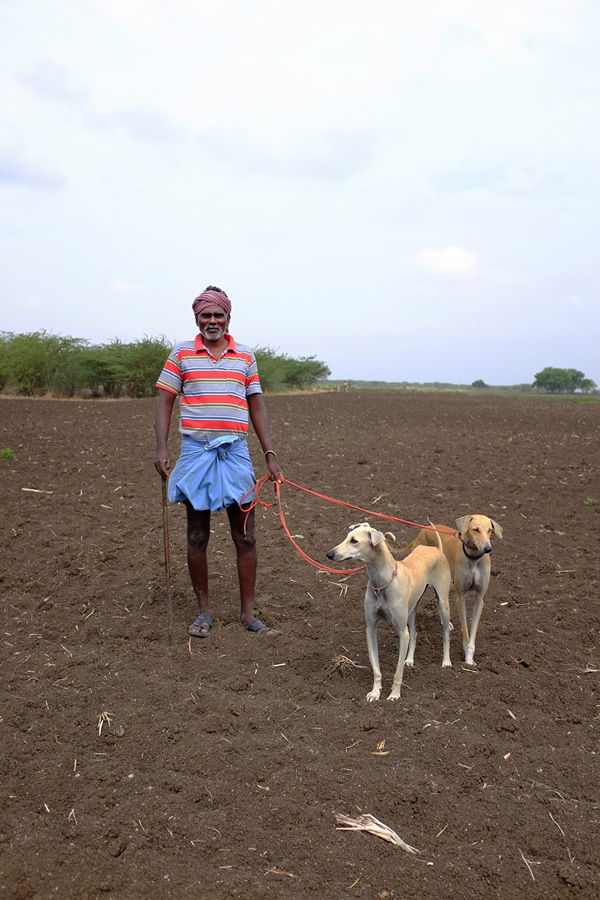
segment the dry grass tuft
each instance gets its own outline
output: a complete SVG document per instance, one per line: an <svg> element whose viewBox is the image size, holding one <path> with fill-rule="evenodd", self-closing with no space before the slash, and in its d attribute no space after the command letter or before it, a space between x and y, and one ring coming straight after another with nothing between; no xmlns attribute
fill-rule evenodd
<svg viewBox="0 0 600 900"><path fill-rule="evenodd" d="M400 847L410 854L419 853L419 851L405 842L398 836L396 832L370 814L364 814L355 819L341 814L336 814L337 830L350 830L365 831L375 835Z"/></svg>
<svg viewBox="0 0 600 900"><path fill-rule="evenodd" d="M331 664L327 670L328 676L331 677L336 671L343 677L347 677L353 669L366 668L366 666L360 665L345 655L339 655L333 659Z"/></svg>
<svg viewBox="0 0 600 900"><path fill-rule="evenodd" d="M105 711L103 711L97 716L98 722L98 734L101 735L103 726L106 722L110 726L112 719L113 714Z"/></svg>

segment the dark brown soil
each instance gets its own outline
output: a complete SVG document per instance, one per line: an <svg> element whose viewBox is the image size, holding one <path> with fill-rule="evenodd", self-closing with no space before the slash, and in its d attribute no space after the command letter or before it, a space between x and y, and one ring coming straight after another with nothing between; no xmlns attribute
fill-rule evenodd
<svg viewBox="0 0 600 900"><path fill-rule="evenodd" d="M15 450L16 460L0 459L2 510L2 738L0 834L0 894L9 898L340 898L598 898L600 890L599 789L600 661L600 484L600 403L557 399L351 392L266 398L280 461L289 480L350 503L416 522L453 522L467 512L494 517L505 530L492 555L492 578L477 640L476 669L464 666L456 612L453 606L452 669L441 669L441 629L432 597L421 604L415 668L406 672L401 701L366 703L370 682L363 618L364 573L343 580L308 566L288 542L275 509L261 509L257 517L260 559L258 615L285 632L282 638L260 638L241 630L235 564L225 516L215 516L211 554L214 627L208 640L187 639L195 608L185 565L184 509L172 506L169 514L175 639L168 649L160 480L153 469L153 402L2 401L0 447ZM283 499L291 531L308 554L326 563L325 552L344 537L348 524L370 518L284 486ZM373 814L421 852L413 856L373 835L337 830L335 814ZM385 698L395 665L398 637L383 623L379 629ZM390 522L400 544L413 538L416 529ZM254 436L251 447L259 475L265 467ZM345 676L333 664L343 655L354 662Z"/></svg>

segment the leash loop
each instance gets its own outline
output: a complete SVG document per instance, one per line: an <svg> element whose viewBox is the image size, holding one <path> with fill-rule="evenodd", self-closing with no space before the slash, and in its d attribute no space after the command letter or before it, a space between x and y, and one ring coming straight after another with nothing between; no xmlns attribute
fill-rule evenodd
<svg viewBox="0 0 600 900"><path fill-rule="evenodd" d="M253 487L239 500L239 506L246 514L244 524L244 532L245 534L248 516L258 505L268 509L278 504L279 510L279 517L285 532L292 544L305 561L320 571L332 574L348 575L365 570L366 566L352 569L338 570L326 566L312 559L295 541L287 525L281 502L281 485L277 482L272 482L276 498L275 502L269 503L261 499L260 494L266 483L271 481L270 475L265 475L260 478ZM411 526L454 536L457 532L437 529L392 516L366 509L317 492L297 484L283 477L281 483L337 505L343 506L365 514ZM243 504L248 500L249 505L246 509ZM396 576L397 566L391 580Z"/></svg>
<svg viewBox="0 0 600 900"><path fill-rule="evenodd" d="M279 508L279 517L287 537L303 559L318 570L332 574L349 575L366 569L366 565L358 568L341 570L333 569L314 560L299 546L291 534L286 521L281 502L280 485L278 482L272 482L274 487L275 493L277 498L276 502ZM244 527L245 529L248 516L253 509L257 506L262 506L268 508L274 507L275 503L267 503L260 498L260 492L263 486L271 480L269 475L265 475L258 480L255 486L242 497L239 504L241 509L245 500L249 495L253 495L249 507L245 510L246 516ZM284 483L289 483L286 479L282 479Z"/></svg>

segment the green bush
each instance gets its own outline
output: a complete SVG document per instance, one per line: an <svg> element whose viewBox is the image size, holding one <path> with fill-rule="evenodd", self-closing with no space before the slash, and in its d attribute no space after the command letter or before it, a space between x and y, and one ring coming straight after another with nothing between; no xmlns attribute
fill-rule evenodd
<svg viewBox="0 0 600 900"><path fill-rule="evenodd" d="M8 384L18 393L26 396L43 395L49 391L58 372L70 354L82 348L87 344L86 340L49 334L44 331L39 332L16 334L3 332L0 337L0 382L4 388Z"/></svg>
<svg viewBox="0 0 600 900"><path fill-rule="evenodd" d="M330 370L326 364L318 360L314 356L294 358L278 353L270 347L256 347L255 352L261 385L265 392L283 391L293 389L305 389L323 381L330 374Z"/></svg>
<svg viewBox="0 0 600 900"><path fill-rule="evenodd" d="M123 382L128 396L135 397L140 397L154 394L156 381L172 348L167 342L165 337L151 338L145 335L144 339L121 346L121 361L123 376Z"/></svg>
<svg viewBox="0 0 600 900"><path fill-rule="evenodd" d="M134 397L150 396L155 393L155 383L173 346L164 336L144 338L133 342L125 343L116 338L108 344L91 345L86 340L49 334L42 332L19 334L0 332L0 391L9 386L16 392L25 396L42 395L49 392L62 397L85 396L118 398L123 396ZM259 347L255 350L263 390L267 392L303 389L323 380L330 374L329 367L312 357L292 358L267 347Z"/></svg>
<svg viewBox="0 0 600 900"><path fill-rule="evenodd" d="M285 390L285 367L284 358L268 347L257 347L254 352L256 358L261 386L264 392L280 392Z"/></svg>

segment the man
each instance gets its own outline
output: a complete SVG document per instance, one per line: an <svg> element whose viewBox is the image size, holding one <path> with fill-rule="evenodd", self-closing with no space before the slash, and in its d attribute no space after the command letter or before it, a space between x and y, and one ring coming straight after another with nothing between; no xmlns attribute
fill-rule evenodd
<svg viewBox="0 0 600 900"><path fill-rule="evenodd" d="M188 630L191 636L205 638L210 634L212 622L208 585L207 545L209 540L211 511L226 509L236 553L241 603L241 626L253 634L274 636L282 634L254 617L254 598L257 562L254 511L248 517L244 534L245 514L238 503L256 482L247 444L248 414L262 447L271 480L281 483L282 474L273 446L254 354L250 348L236 343L229 331L231 304L225 291L210 285L192 303L199 332L194 341L176 344L158 380L159 398L155 416L156 450L155 468L168 482L169 501L185 503L187 513L187 562L193 588L198 602L199 614ZM173 404L180 395L180 431L182 435L181 454L172 472L168 441Z"/></svg>

